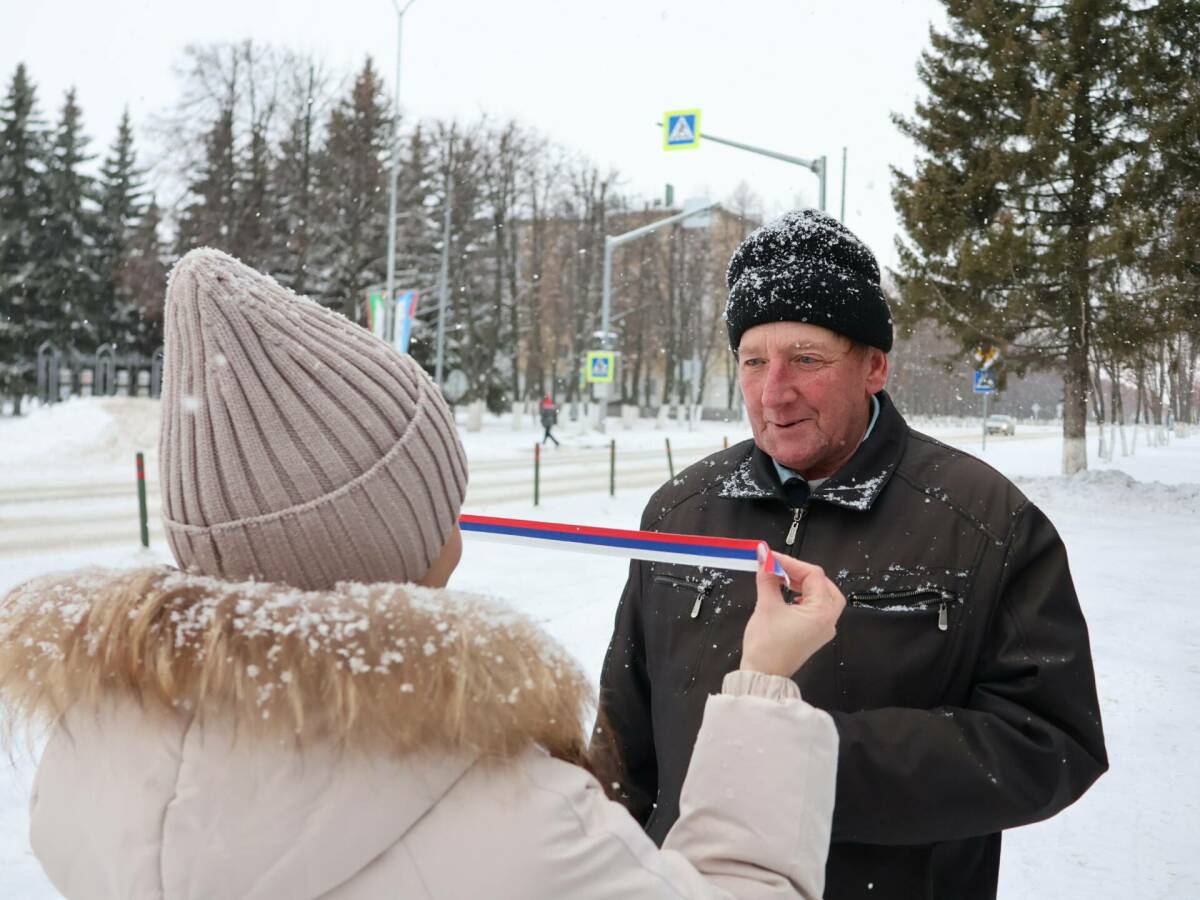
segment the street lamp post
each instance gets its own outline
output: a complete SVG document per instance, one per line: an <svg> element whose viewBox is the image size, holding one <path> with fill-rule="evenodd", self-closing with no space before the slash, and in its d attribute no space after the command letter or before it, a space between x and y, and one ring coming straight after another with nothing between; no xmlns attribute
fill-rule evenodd
<svg viewBox="0 0 1200 900"><path fill-rule="evenodd" d="M601 331L606 342L611 342L611 336L609 332L611 321L611 274L613 250L618 246L665 227L706 212L720 205L719 202L714 201L690 210L685 211L618 235L605 235L605 248L602 287ZM610 345L603 349L613 349Z"/></svg>
<svg viewBox="0 0 1200 900"><path fill-rule="evenodd" d="M845 221L845 205L846 183L847 147L843 146L843 151L841 181L841 195L840 220L844 225Z"/></svg>
<svg viewBox="0 0 1200 900"><path fill-rule="evenodd" d="M397 46L394 105L390 141L391 158L390 175L387 263L385 303L388 341L394 340L395 322L394 294L395 282L395 259L398 173L399 163L398 132L400 112L400 86L402 31L404 14L416 0L411 0L401 9L398 0L392 0L397 16Z"/></svg>
<svg viewBox="0 0 1200 900"><path fill-rule="evenodd" d="M443 237L440 263L439 292L435 354L435 383L439 389L444 389L443 377L445 350L445 326L448 289L448 273L451 233L451 222L454 184L453 170L449 169L447 174ZM451 142L451 161L454 146Z"/></svg>
<svg viewBox="0 0 1200 900"><path fill-rule="evenodd" d="M618 235L605 235L602 281L602 299L600 339L604 350L615 350L614 337L610 330L611 324L611 296L613 252L617 246L630 242L667 226L673 225L695 216L706 212L720 205L718 202L711 202L696 208L679 213ZM602 434L605 430L604 418L607 396L602 396L598 407L597 428ZM599 385L603 388L607 391L607 385Z"/></svg>

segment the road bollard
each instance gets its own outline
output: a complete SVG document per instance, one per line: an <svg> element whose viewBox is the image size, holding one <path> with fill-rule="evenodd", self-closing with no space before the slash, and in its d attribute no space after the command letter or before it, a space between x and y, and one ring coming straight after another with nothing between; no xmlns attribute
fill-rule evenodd
<svg viewBox="0 0 1200 900"><path fill-rule="evenodd" d="M616 445L615 438L610 441L610 496L615 496L615 471Z"/></svg>
<svg viewBox="0 0 1200 900"><path fill-rule="evenodd" d="M142 452L136 452L136 464L138 499L139 503L141 544L145 548L149 548L148 516L145 477L144 456Z"/></svg>
<svg viewBox="0 0 1200 900"><path fill-rule="evenodd" d="M540 493L540 444L534 443L534 480L533 503L535 507L539 505Z"/></svg>

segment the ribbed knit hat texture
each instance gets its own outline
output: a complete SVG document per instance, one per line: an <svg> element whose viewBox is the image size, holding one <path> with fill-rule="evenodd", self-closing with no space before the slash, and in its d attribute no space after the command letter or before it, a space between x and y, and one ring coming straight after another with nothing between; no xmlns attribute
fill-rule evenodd
<svg viewBox="0 0 1200 900"><path fill-rule="evenodd" d="M755 325L778 321L793 321L822 326L858 342L889 352L893 341L892 316L880 285L880 272L874 255L858 238L834 218L818 210L806 209L790 212L752 232L733 254L727 272L728 296L725 315L731 347L736 351L744 332Z"/></svg>
<svg viewBox="0 0 1200 900"><path fill-rule="evenodd" d="M280 582L304 589L327 589L340 581L378 582L419 580L440 553L459 514L467 479L466 459L450 411L431 380L415 361L334 312L293 292L221 251L203 248L186 254L172 270L167 289L160 467L164 520L169 544L179 565L214 577Z"/></svg>

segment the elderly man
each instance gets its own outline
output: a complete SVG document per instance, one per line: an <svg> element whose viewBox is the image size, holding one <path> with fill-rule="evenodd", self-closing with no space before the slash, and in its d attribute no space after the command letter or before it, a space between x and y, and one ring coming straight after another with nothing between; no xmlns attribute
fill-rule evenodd
<svg viewBox="0 0 1200 900"><path fill-rule="evenodd" d="M726 320L754 438L699 462L655 493L644 511L642 529L765 540L775 549L824 567L849 601L836 638L795 676L805 698L834 715L840 739L835 818L825 886L828 900L995 897L1002 831L1052 816L1077 798L1108 768L1087 635L1060 537L1042 512L990 466L910 429L885 392L893 327L873 254L838 222L807 209L787 215L751 234L730 260ZM723 675L737 666L740 636L755 602L752 576L635 561L621 602L602 677L600 722L594 742L598 763L612 771L625 803L660 843L679 814L678 800L707 695L719 691ZM749 743L728 748L730 766L756 766L757 748Z"/></svg>

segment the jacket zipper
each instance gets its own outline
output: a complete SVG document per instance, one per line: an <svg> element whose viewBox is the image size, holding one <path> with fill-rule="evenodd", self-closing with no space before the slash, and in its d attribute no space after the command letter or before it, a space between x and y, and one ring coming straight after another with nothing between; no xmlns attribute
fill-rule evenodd
<svg viewBox="0 0 1200 900"><path fill-rule="evenodd" d="M690 614L691 619L698 618L700 612L705 591L703 587L683 579L675 578L671 576L663 575L654 575L653 580L658 583L670 586L679 589L691 590L696 592L696 598Z"/></svg>
<svg viewBox="0 0 1200 900"><path fill-rule="evenodd" d="M937 624L938 630L944 632L948 631L948 602L946 593L928 589L913 589L915 590L875 594L852 594L847 598L852 606L877 609L905 605L898 603L863 602L867 601L892 601L903 600L932 595L938 598L936 602L938 611ZM918 605L924 609L933 609L934 602L927 602L913 605Z"/></svg>
<svg viewBox="0 0 1200 900"><path fill-rule="evenodd" d="M802 518L804 507L798 507L793 509L793 518L785 540L785 545L791 547L794 543L796 539L801 518Z"/></svg>

